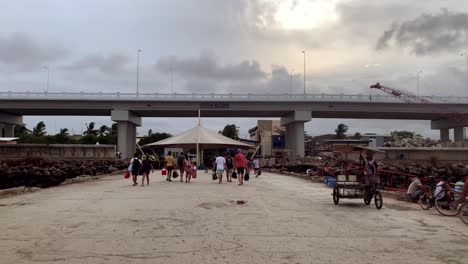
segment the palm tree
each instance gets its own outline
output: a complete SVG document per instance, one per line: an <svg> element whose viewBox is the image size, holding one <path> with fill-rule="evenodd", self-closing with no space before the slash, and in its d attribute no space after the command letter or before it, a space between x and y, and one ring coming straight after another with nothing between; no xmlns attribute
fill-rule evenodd
<svg viewBox="0 0 468 264"><path fill-rule="evenodd" d="M118 133L118 125L115 121L111 126L109 133L111 135L117 135Z"/></svg>
<svg viewBox="0 0 468 264"><path fill-rule="evenodd" d="M59 135L64 137L69 136L69 132L68 128L61 128L58 134Z"/></svg>
<svg viewBox="0 0 468 264"><path fill-rule="evenodd" d="M103 125L99 128L99 136L104 137L102 136L106 136L106 135L111 132L111 128L107 127L109 126Z"/></svg>
<svg viewBox="0 0 468 264"><path fill-rule="evenodd" d="M21 124L23 125L16 125L14 128L14 133L15 137L22 137L31 133L31 131L30 130L26 128L25 124Z"/></svg>
<svg viewBox="0 0 468 264"><path fill-rule="evenodd" d="M33 136L41 137L46 135L46 126L44 122L42 121L40 121L33 129Z"/></svg>
<svg viewBox="0 0 468 264"><path fill-rule="evenodd" d="M342 123L340 123L335 131L336 135L336 138L339 139L343 139L347 136L345 134L348 130L348 126Z"/></svg>
<svg viewBox="0 0 468 264"><path fill-rule="evenodd" d="M97 135L99 131L95 129L95 122L92 122L88 124L85 124L87 129L86 130L83 134L86 136L91 135L97 136Z"/></svg>

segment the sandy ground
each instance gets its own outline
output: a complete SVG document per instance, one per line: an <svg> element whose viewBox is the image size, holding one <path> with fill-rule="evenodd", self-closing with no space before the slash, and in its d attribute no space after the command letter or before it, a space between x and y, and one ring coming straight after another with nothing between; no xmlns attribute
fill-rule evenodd
<svg viewBox="0 0 468 264"><path fill-rule="evenodd" d="M221 263L422 263L426 264L439 263L468 264L468 226L462 223L460 219L439 216L436 211L423 211L412 205L406 205L393 199L384 199L384 209L378 210L373 206L365 206L361 200L345 200L338 206L333 204L330 190L319 184L292 177L265 173L259 178L254 178L244 186L228 183L218 185L202 172L193 183L165 182L159 173L154 173L150 186L130 186L130 181L118 176L107 177L96 181L56 187L33 193L0 199L0 263ZM235 201L246 201L246 205L238 205Z"/></svg>

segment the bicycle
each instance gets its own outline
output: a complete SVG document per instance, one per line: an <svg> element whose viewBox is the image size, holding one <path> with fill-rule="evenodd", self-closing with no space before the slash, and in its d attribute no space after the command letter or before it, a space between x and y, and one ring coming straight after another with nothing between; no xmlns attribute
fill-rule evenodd
<svg viewBox="0 0 468 264"><path fill-rule="evenodd" d="M378 191L377 185L375 182L375 175L372 175L369 179L369 185L365 187L364 201L366 205L370 204L372 200L372 198L374 198L374 202L377 209L381 209L383 205L383 197L379 190Z"/></svg>
<svg viewBox="0 0 468 264"><path fill-rule="evenodd" d="M423 210L428 210L433 207L442 215L447 216L457 216L459 207L458 201L454 197L454 190L447 189L444 185L444 191L440 193L435 197L432 195L435 191L435 186L431 185L427 185L423 187L423 191L421 194L418 202Z"/></svg>
<svg viewBox="0 0 468 264"><path fill-rule="evenodd" d="M468 203L465 202L463 205L461 205L458 211L459 211L459 216L462 221L463 222L468 225Z"/></svg>

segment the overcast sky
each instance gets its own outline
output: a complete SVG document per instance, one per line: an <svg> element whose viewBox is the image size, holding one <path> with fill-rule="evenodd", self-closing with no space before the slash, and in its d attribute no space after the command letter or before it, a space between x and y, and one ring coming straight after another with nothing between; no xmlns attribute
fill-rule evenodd
<svg viewBox="0 0 468 264"><path fill-rule="evenodd" d="M156 1L144 0L106 0L96 1L26 0L18 1L0 0L0 86L2 91L42 91L46 89L47 74L44 65L50 69L50 91L107 91L134 92L136 88L136 53L140 48L140 92L171 92L171 67L174 75L173 90L178 93L283 93L289 90L289 75L293 72L293 91L301 94L303 87L303 58L302 49L306 51L307 93L338 93L369 94L368 85L377 81L416 93L416 73L421 69L420 94L468 96L466 61L460 54L468 49L468 2L460 0L270 0L199 0L195 1L179 0ZM332 133L340 121L347 124L351 131L388 133L395 129L407 129L438 139L438 131L431 131L429 121L399 121L315 119L305 125L307 132L313 135ZM110 117L24 117L29 128L42 119L46 122L50 134L62 127L67 127L78 133L84 129L84 124L90 121L110 125ZM197 121L193 119L146 118L138 133L143 134L149 129L176 134L195 125ZM236 123L240 128L242 137L257 121L253 119L204 119L204 126L218 131L227 123Z"/></svg>

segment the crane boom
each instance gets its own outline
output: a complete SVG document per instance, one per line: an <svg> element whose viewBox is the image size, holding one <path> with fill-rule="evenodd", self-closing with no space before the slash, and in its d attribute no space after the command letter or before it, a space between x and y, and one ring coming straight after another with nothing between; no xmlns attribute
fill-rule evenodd
<svg viewBox="0 0 468 264"><path fill-rule="evenodd" d="M443 117L461 124L464 125L466 119L464 114L458 112L441 105L436 105L432 102L424 98L418 96L412 93L397 89L381 85L379 82L374 85L369 86L372 89L376 89L380 90L401 100L408 103L417 103L426 105L433 112L442 116Z"/></svg>

